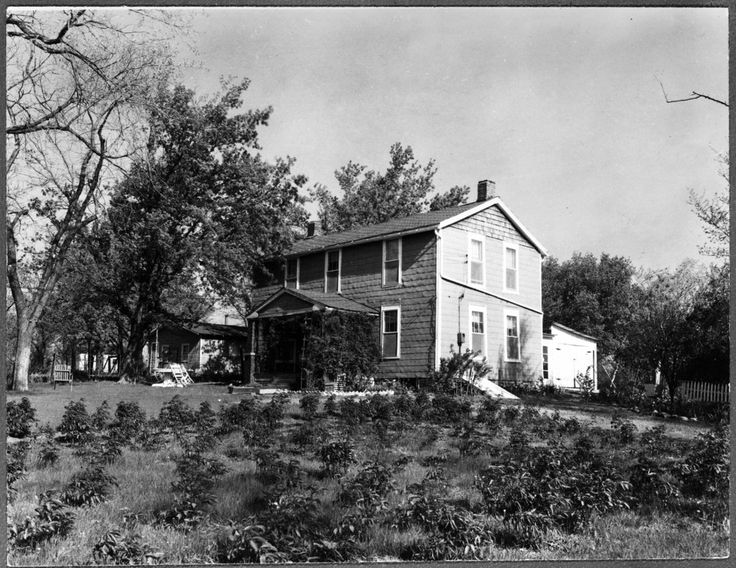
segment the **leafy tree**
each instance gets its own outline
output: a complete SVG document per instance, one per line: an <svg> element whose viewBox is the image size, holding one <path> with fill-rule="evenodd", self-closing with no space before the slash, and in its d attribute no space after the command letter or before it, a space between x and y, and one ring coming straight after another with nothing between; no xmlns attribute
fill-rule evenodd
<svg viewBox="0 0 736 568"><path fill-rule="evenodd" d="M647 272L640 276L641 301L632 315L631 325L631 339L626 353L630 362L650 372L659 369L674 402L674 396L692 355L690 346L694 331L689 321L700 292L703 279L693 261L685 261L674 271L664 270Z"/></svg>
<svg viewBox="0 0 736 568"><path fill-rule="evenodd" d="M435 196L430 201L426 198L434 189L433 180L436 170L433 159L423 166L414 158L414 152L410 146L404 147L398 142L391 146L389 168L382 174L352 161L335 172L342 197L333 196L323 185L312 189L312 196L318 204L322 230L326 232L339 231L384 222L394 218L408 216L426 211L431 207L435 209L456 205L464 201L469 190L464 187L454 187L447 193Z"/></svg>
<svg viewBox="0 0 736 568"><path fill-rule="evenodd" d="M710 255L727 260L730 248L729 212L730 190L728 173L729 159L727 155L721 155L720 160L722 164L721 175L726 182L725 188L713 197L709 199L703 196L697 195L691 190L689 201L696 214L703 224L709 243L701 247L701 252Z"/></svg>
<svg viewBox="0 0 736 568"><path fill-rule="evenodd" d="M7 276L15 314L14 390L27 390L32 339L39 321L62 275L67 254L82 230L91 222L105 183L119 174L142 142L139 110L148 103L150 92L169 76L172 66L165 42L152 41L144 23L138 22L136 33L130 33L100 13L85 10L47 11L40 13L11 9L6 15L7 58L6 123L8 198L6 229Z"/></svg>
<svg viewBox="0 0 736 568"><path fill-rule="evenodd" d="M463 204L467 201L470 190L469 186L454 186L447 191L448 192L434 195L428 205L430 211L435 211Z"/></svg>
<svg viewBox="0 0 736 568"><path fill-rule="evenodd" d="M634 268L628 259L603 253L599 260L592 254L575 253L571 259L561 262L553 257L545 258L542 269L542 299L545 318L562 324L597 338L600 357L614 379L620 363L618 356L627 345L631 328L631 319L637 300L637 292L633 284Z"/></svg>
<svg viewBox="0 0 736 568"><path fill-rule="evenodd" d="M690 331L690 337L686 345L689 358L685 371L685 375L694 379L717 381L727 381L729 376L730 347L729 340L729 320L730 270L729 263L720 266L716 265L710 268L705 281L694 301L693 307L687 319L687 325Z"/></svg>
<svg viewBox="0 0 736 568"><path fill-rule="evenodd" d="M198 101L192 91L180 86L159 91L149 117L150 131L146 156L134 162L127 177L115 188L105 217L88 236L86 251L90 259L87 278L97 304L111 306L119 314L124 347L121 368L122 378L131 379L142 373L142 349L155 323L181 316L182 291L190 293L190 299L215 292L247 309L250 272L266 258L276 256L293 238L292 225L302 225L305 216L298 193L306 178L291 174L292 159L266 163L258 153L258 127L267 123L271 109L238 113L248 80L235 84L225 84L220 94L208 100Z"/></svg>

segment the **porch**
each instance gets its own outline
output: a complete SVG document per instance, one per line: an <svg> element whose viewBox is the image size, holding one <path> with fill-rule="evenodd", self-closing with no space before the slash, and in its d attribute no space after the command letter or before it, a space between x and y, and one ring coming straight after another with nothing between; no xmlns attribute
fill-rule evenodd
<svg viewBox="0 0 736 568"><path fill-rule="evenodd" d="M314 357L310 355L333 330L325 327L325 316L331 314L359 314L378 322L379 310L356 301L334 294L281 288L255 308L247 317L251 342L248 358L249 366L248 382L250 386L288 389L319 388L337 380L323 366L314 362Z"/></svg>

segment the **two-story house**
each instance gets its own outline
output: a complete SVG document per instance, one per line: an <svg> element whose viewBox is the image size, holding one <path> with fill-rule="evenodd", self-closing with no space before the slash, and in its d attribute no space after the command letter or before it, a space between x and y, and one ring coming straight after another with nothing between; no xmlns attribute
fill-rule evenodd
<svg viewBox="0 0 736 568"><path fill-rule="evenodd" d="M248 317L252 333L252 359L259 348L259 323L318 310L340 310L373 314L378 320L376 341L380 344L382 358L377 379L423 380L439 366L441 358L468 349L480 352L494 369L494 377L500 382L535 380L542 375L542 334L541 261L547 252L495 193L495 183L487 180L478 183L478 196L475 202L340 232L310 236L295 243L285 256L281 283L254 290L254 309ZM285 339L279 357L279 371L299 375L298 341Z"/></svg>

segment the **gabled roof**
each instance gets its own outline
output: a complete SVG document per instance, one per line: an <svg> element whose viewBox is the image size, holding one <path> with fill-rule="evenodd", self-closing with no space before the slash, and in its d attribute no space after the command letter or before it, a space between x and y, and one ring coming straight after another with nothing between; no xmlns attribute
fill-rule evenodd
<svg viewBox="0 0 736 568"><path fill-rule="evenodd" d="M522 235L543 255L547 256L547 251L518 220L497 196L485 201L472 203L390 220L383 223L361 227L345 231L320 235L298 241L286 253L287 257L322 251L352 245L370 242L387 238L428 231L449 226L493 206L497 206Z"/></svg>
<svg viewBox="0 0 736 568"><path fill-rule="evenodd" d="M563 325L557 322L553 322L550 326L550 332L554 326L555 327L563 331L580 337L586 339L593 341L597 341L597 338L583 333Z"/></svg>
<svg viewBox="0 0 736 568"><path fill-rule="evenodd" d="M281 288L253 309L245 318L254 319L261 317L277 317L281 315L290 315L296 313L305 313L311 311L328 311L333 310L378 315L378 311L371 307L336 293L328 293L313 291L296 290L289 288ZM303 307L290 306L286 309L278 309L279 303L283 303L284 297L290 297L301 301ZM271 316L264 316L263 311L273 308L277 308Z"/></svg>

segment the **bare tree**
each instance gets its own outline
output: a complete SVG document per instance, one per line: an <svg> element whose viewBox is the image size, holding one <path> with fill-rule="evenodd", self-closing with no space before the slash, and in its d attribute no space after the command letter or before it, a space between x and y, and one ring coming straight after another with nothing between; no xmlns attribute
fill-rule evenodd
<svg viewBox="0 0 736 568"><path fill-rule="evenodd" d="M34 331L62 274L69 249L84 227L94 220L104 187L123 172L137 149L146 145L146 106L161 83L167 81L171 64L168 47L113 21L112 15L77 9L41 13L9 11L6 16L7 60L6 122L8 195L7 200L7 276L16 314L17 345L15 351L13 389L27 391L31 347Z"/></svg>

